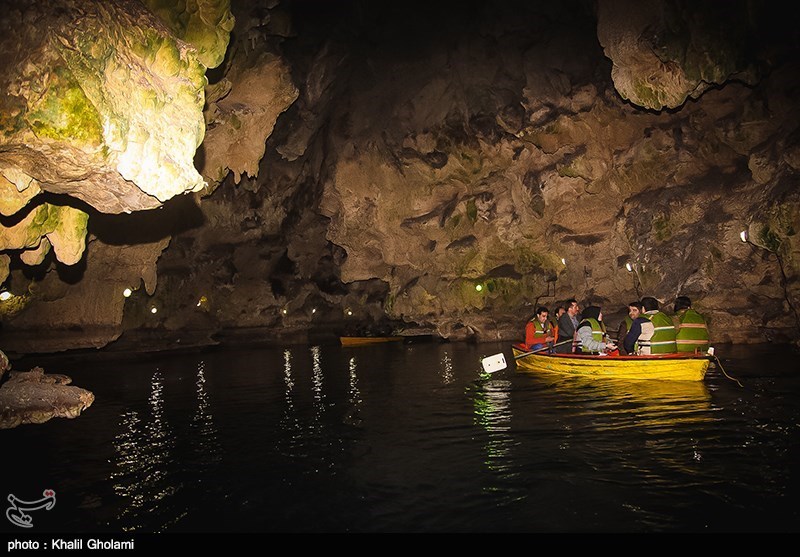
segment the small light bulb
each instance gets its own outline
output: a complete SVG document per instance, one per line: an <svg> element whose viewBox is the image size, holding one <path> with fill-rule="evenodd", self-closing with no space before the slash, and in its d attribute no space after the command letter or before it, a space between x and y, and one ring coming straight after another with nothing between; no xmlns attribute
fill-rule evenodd
<svg viewBox="0 0 800 557"><path fill-rule="evenodd" d="M312 314L315 314L317 310L315 309L317 308L312 308Z"/></svg>
<svg viewBox="0 0 800 557"><path fill-rule="evenodd" d="M631 263L629 262L627 262L626 265L625 265L628 272L632 272L633 269Z"/></svg>
<svg viewBox="0 0 800 557"><path fill-rule="evenodd" d="M282 309L282 314L286 315L287 313L287 309L283 308L285 309Z"/></svg>
<svg viewBox="0 0 800 557"><path fill-rule="evenodd" d="M154 305L152 308L151 306L150 312L153 314L157 313L158 310L157 309Z"/></svg>
<svg viewBox="0 0 800 557"><path fill-rule="evenodd" d="M125 288L123 292L123 296L127 298L131 296L132 292L133 291L129 288Z"/></svg>
<svg viewBox="0 0 800 557"><path fill-rule="evenodd" d="M563 265L566 265L566 261L565 258L561 258L561 261Z"/></svg>
<svg viewBox="0 0 800 557"><path fill-rule="evenodd" d="M0 293L0 300L5 301L13 297L12 293L8 291L3 291L1 292Z"/></svg>
<svg viewBox="0 0 800 557"><path fill-rule="evenodd" d="M744 230L740 232L740 238L742 242L747 242L747 232L748 231Z"/></svg>
<svg viewBox="0 0 800 557"><path fill-rule="evenodd" d="M353 314L352 310L347 309L349 310L347 310L347 315L350 316L354 315Z"/></svg>

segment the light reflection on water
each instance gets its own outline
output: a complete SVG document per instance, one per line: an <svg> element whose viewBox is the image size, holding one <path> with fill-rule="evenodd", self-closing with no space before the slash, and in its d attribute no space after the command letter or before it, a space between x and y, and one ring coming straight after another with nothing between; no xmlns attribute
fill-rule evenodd
<svg viewBox="0 0 800 557"><path fill-rule="evenodd" d="M181 485L171 479L173 458L172 452L175 440L164 412L163 381L161 373L157 370L151 378L149 402L149 419L143 422L135 411L124 413L122 417L122 433L113 441L117 452L117 469L109 478L113 482L115 493L130 502L122 507L117 517L121 531L134 531L143 529L147 525L145 521L152 510L162 507L164 501L176 493ZM157 524L157 531L168 525L169 520L167 524Z"/></svg>
<svg viewBox="0 0 800 557"><path fill-rule="evenodd" d="M798 531L800 425L796 410L800 397L800 380L792 374L760 376L760 360L733 360L725 364L730 373L738 373L745 389L713 373L703 382L625 382L517 373L512 368L488 375L477 365L486 347L434 345L358 347L316 346L245 352L217 352L160 363L120 364L118 373L84 372L93 381L96 403L78 419L4 433L4 447L18 457L27 482L40 491L41 463L71 483L52 486L89 503L67 514L67 498L58 501L65 527L127 531L516 531L529 532L594 531ZM81 371L68 372L80 386Z"/></svg>

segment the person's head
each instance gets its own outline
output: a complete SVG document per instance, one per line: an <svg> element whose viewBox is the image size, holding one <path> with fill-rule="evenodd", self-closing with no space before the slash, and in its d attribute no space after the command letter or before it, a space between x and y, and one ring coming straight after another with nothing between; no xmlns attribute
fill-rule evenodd
<svg viewBox="0 0 800 557"><path fill-rule="evenodd" d="M578 303L575 299L571 299L566 302L566 312L571 316L575 316L579 313L580 309Z"/></svg>
<svg viewBox="0 0 800 557"><path fill-rule="evenodd" d="M637 318L643 313L642 309L641 302L637 300L632 302L628 304L628 314L630 318L635 320Z"/></svg>
<svg viewBox="0 0 800 557"><path fill-rule="evenodd" d="M675 301L674 306L674 312L677 313L682 310L691 308L691 302L689 297L685 296L678 296Z"/></svg>
<svg viewBox="0 0 800 557"><path fill-rule="evenodd" d="M537 320L541 323L544 323L548 318L549 310L545 307L541 306L536 309L535 315Z"/></svg>
<svg viewBox="0 0 800 557"><path fill-rule="evenodd" d="M566 312L566 311L563 305L558 305L555 309L554 313L556 318L558 318L563 314Z"/></svg>
<svg viewBox="0 0 800 557"><path fill-rule="evenodd" d="M643 307L646 312L657 310L659 309L659 305L658 300L653 297L648 296L642 299L641 303Z"/></svg>
<svg viewBox="0 0 800 557"><path fill-rule="evenodd" d="M599 306L590 305L583 310L582 315L583 319L587 319L591 318L595 319L599 321L602 320L602 316L601 309Z"/></svg>

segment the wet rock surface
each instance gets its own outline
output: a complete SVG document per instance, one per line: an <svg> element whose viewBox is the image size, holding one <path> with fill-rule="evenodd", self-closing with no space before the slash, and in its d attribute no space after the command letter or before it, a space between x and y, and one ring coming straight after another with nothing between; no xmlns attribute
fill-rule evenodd
<svg viewBox="0 0 800 557"><path fill-rule="evenodd" d="M41 424L54 417L73 418L77 417L94 402L94 394L87 390L71 385L71 378L58 374L45 374L42 368L36 367L26 372L11 371L0 385L0 429L7 429L30 423Z"/></svg>

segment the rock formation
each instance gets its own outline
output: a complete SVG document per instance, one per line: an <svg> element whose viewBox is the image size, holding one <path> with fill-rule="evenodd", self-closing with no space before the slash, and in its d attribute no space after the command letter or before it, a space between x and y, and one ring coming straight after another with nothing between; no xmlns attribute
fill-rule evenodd
<svg viewBox="0 0 800 557"><path fill-rule="evenodd" d="M261 2L187 2L186 14L199 14L195 25L156 2L58 0L63 9L46 16L54 38L33 34L31 20L45 16L39 2L5 1L13 6L1 49L22 54L5 57L0 144L1 276L13 297L0 303L7 349L21 353L103 345L119 337L160 339L160 347L219 342L239 331L250 338L303 340L316 331L376 330L433 333L451 339L517 339L535 306L571 298L602 305L613 325L631 299L654 294L668 309L677 294L685 294L710 318L714 343L797 339L800 266L798 180L800 165L798 33L787 16L757 2L732 2L723 14L686 2L578 1L547 4L525 2L331 3L296 0ZM37 332L45 328L62 331L36 346Z"/></svg>
<svg viewBox="0 0 800 557"><path fill-rule="evenodd" d="M37 367L27 372L10 372L8 379L0 385L0 429L6 429L29 423L41 424L55 417L75 418L94 402L94 395L89 391L70 385L71 379L67 376L55 374L44 374L43 370ZM4 357L0 352L0 359Z"/></svg>

